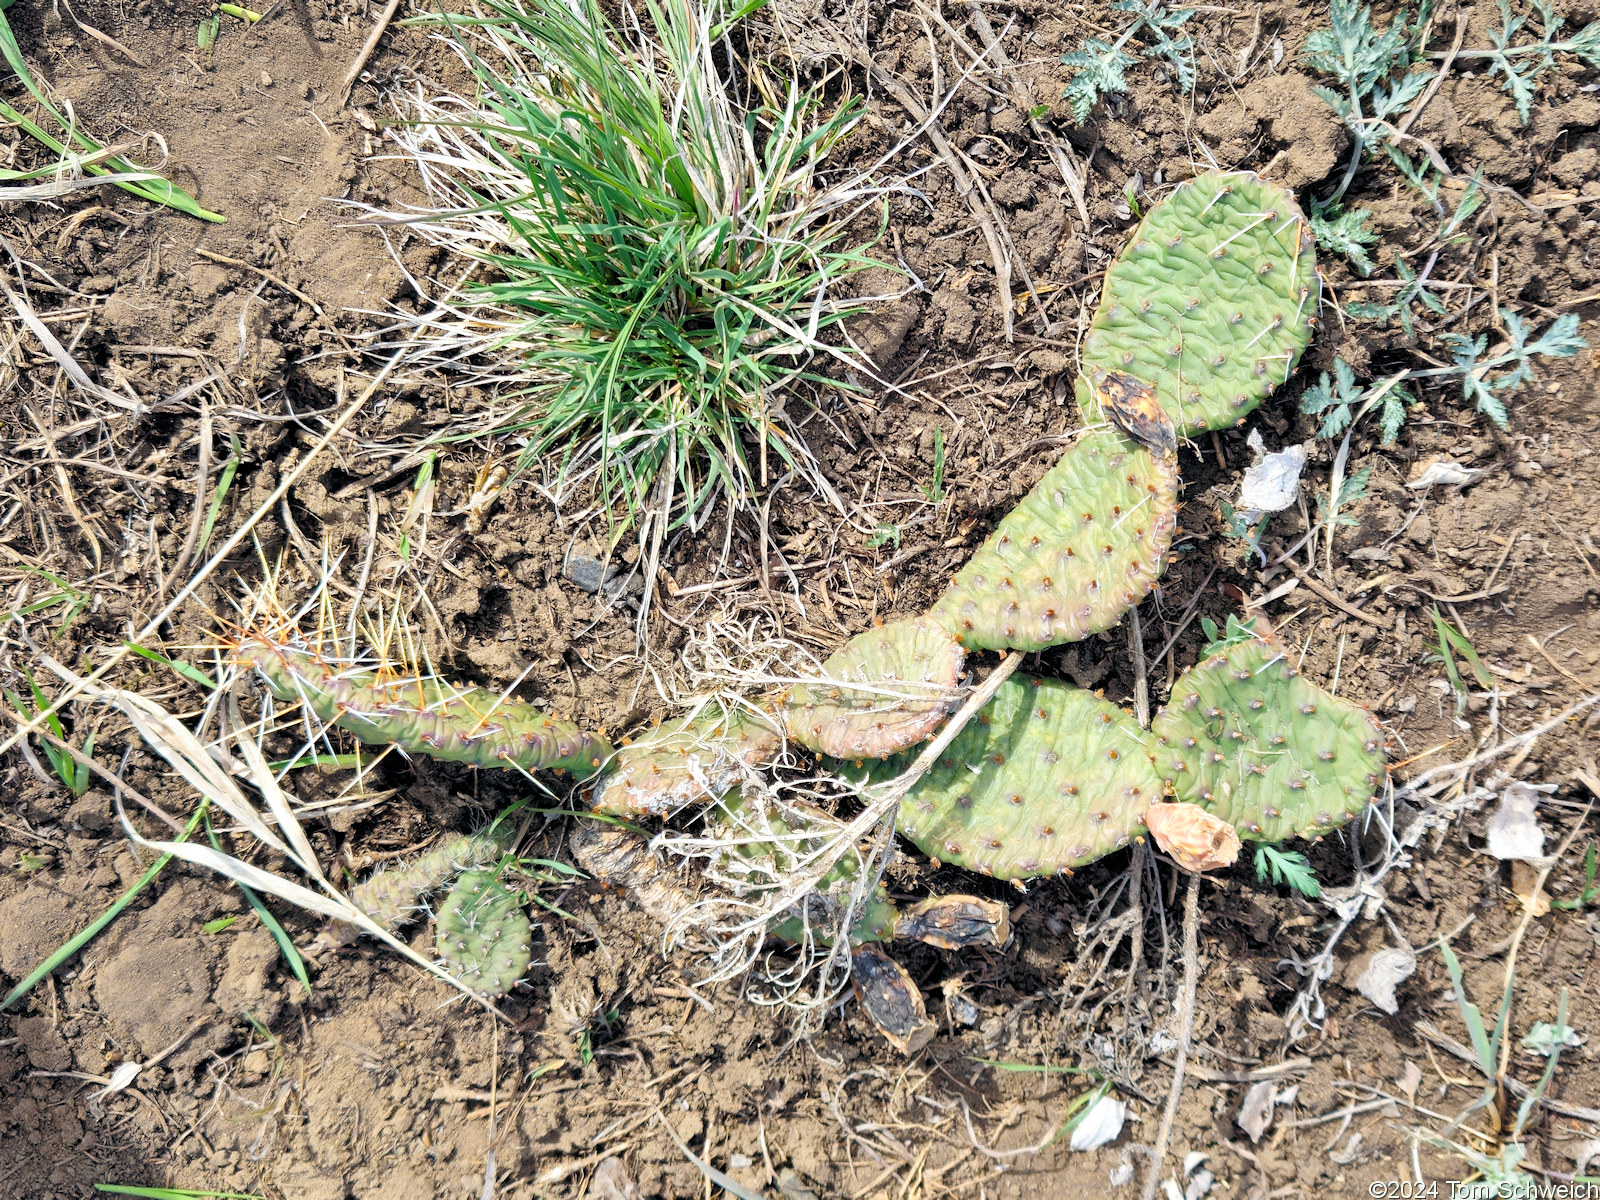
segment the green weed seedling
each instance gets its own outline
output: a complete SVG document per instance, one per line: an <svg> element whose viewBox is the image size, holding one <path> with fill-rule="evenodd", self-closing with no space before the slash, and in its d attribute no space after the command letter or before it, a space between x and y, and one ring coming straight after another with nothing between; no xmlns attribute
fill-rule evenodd
<svg viewBox="0 0 1600 1200"><path fill-rule="evenodd" d="M1321 888L1304 853L1297 851L1286 851L1277 846L1262 843L1256 847L1254 861L1255 874L1258 882L1270 881L1275 885L1282 884L1307 897L1314 899L1321 895Z"/></svg>
<svg viewBox="0 0 1600 1200"><path fill-rule="evenodd" d="M1473 677L1482 688L1487 689L1493 686L1492 676L1482 662L1471 643L1441 614L1437 606L1430 606L1430 614L1437 636L1438 655L1444 666L1452 689L1456 696L1458 716L1466 712L1468 693L1456 661L1458 655L1466 663Z"/></svg>
<svg viewBox="0 0 1600 1200"><path fill-rule="evenodd" d="M48 571L35 567L23 567L23 573L40 575L57 589L48 595L23 604L6 616L8 620L23 618L62 604L67 605L61 622L51 637L52 642L58 640L68 628L92 603L92 595Z"/></svg>
<svg viewBox="0 0 1600 1200"><path fill-rule="evenodd" d="M1176 6L1169 8L1159 0L1114 0L1113 10L1134 14L1134 19L1113 44L1092 38L1084 41L1080 49L1062 56L1062 64L1078 69L1062 95L1069 101L1075 122L1081 126L1102 97L1129 91L1125 71L1138 61L1123 48L1140 33L1150 44L1142 50L1143 56L1162 59L1170 66L1184 94L1192 90L1195 80L1193 39L1187 36L1174 36L1193 15L1194 8Z"/></svg>
<svg viewBox="0 0 1600 1200"><path fill-rule="evenodd" d="M153 1200L264 1200L260 1195L218 1191L136 1186L96 1183L96 1190L103 1193L149 1198Z"/></svg>
<svg viewBox="0 0 1600 1200"><path fill-rule="evenodd" d="M1500 309L1510 346L1487 361L1482 361L1489 335L1481 334L1474 338L1458 333L1440 334L1452 351L1455 366L1411 372L1410 378L1434 376L1459 376L1462 384L1462 395L1501 429L1510 427L1505 401L1533 376L1532 360L1536 357L1569 358L1588 346L1587 340L1578 334L1579 316L1574 312L1557 317L1537 340L1529 344L1526 323L1510 309ZM1490 377L1494 371L1504 372L1496 377Z"/></svg>
<svg viewBox="0 0 1600 1200"><path fill-rule="evenodd" d="M1320 207L1314 205L1307 222L1320 248L1347 257L1363 279L1374 271L1374 265L1365 247L1377 244L1380 239L1378 234L1366 228L1366 224L1372 217L1371 211L1364 209L1346 210L1335 201Z"/></svg>
<svg viewBox="0 0 1600 1200"><path fill-rule="evenodd" d="M1539 77L1556 66L1556 53L1571 54L1591 68L1600 70L1600 21L1591 22L1569 40L1557 41L1557 36L1565 22L1548 0L1532 0L1539 17L1542 31L1539 42L1517 46L1511 43L1526 26L1527 18L1513 15L1508 0L1497 0L1501 21L1499 28L1491 30L1492 49L1460 52L1458 58L1488 58L1490 75L1499 74L1505 78L1501 88L1512 95L1523 125L1530 120L1534 86Z"/></svg>
<svg viewBox="0 0 1600 1200"><path fill-rule="evenodd" d="M1596 884L1597 868L1600 864L1597 860L1596 844L1591 842L1587 848L1584 860L1584 885L1575 899L1551 899L1550 908L1565 911L1574 911L1600 902L1600 885Z"/></svg>
<svg viewBox="0 0 1600 1200"><path fill-rule="evenodd" d="M1341 199L1351 184L1371 144L1384 144L1387 135L1371 123L1397 120L1420 95L1435 73L1432 69L1412 70L1422 57L1417 35L1427 24L1429 4L1413 15L1404 5L1381 31L1373 22L1371 8L1354 0L1331 0L1329 29L1313 31L1306 40L1305 60L1312 69L1335 79L1338 88L1318 87L1314 90L1343 118L1353 140L1351 156L1338 187L1321 202L1325 206Z"/></svg>
<svg viewBox="0 0 1600 1200"><path fill-rule="evenodd" d="M76 797L82 797L88 790L91 773L88 766L80 763L67 751L41 739L40 746L56 775L67 789ZM47 710L46 725L50 733L61 742L66 742L66 733L48 697L38 685L31 674L24 671L33 699L33 705L8 689L5 695L19 712L30 719ZM87 756L93 753L94 737L92 731L85 739L83 753Z"/></svg>
<svg viewBox="0 0 1600 1200"><path fill-rule="evenodd" d="M1394 263L1396 275L1401 286L1392 301L1385 303L1353 301L1344 306L1346 314L1359 320L1372 320L1384 326L1390 318L1398 317L1405 336L1412 339L1415 335L1413 305L1420 302L1426 310L1440 316L1447 310L1444 301L1427 286L1427 282L1401 258L1397 256Z"/></svg>

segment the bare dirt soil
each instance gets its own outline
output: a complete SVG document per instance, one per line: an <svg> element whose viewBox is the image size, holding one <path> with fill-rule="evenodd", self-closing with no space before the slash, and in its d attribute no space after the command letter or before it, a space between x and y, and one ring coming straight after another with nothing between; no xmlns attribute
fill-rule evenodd
<svg viewBox="0 0 1600 1200"><path fill-rule="evenodd" d="M711 1196L685 1148L762 1197L1136 1195L1172 1076L1183 882L1169 865L1126 854L1021 893L907 853L896 892L971 891L1012 902L1016 940L1004 953L899 949L940 1028L925 1054L902 1060L849 1004L801 1039L787 1014L696 983L693 960L660 956L660 929L621 896L582 882L545 887L536 968L496 1021L389 953L365 945L320 957L307 996L235 888L175 862L104 932L0 1018L0 1196L77 1200L102 1182L228 1190L295 1200L481 1196L491 1149L499 1196ZM377 11L351 0L290 0L248 33L230 21L209 57L193 48L199 5L77 0L72 10L149 64L137 67L53 7L20 3L9 14L29 61L102 141L161 136L167 174L229 220L208 226L104 189L0 213L10 281L97 382L148 407L139 414L83 399L30 332L7 323L0 486L0 609L22 611L67 579L90 599L64 630L65 601L0 630L0 676L16 691L44 653L75 667L97 663L172 594L192 520L230 454L240 461L218 537L253 512L375 370L368 340L438 266L416 243L358 226L346 201L421 202L407 165L382 159L382 90L447 74L447 57L414 30L392 30L346 108L338 88ZM899 390L829 398L809 434L851 517L798 493L775 495L764 527L737 522L720 577L721 533L670 545L655 648L666 656L713 610L774 615L788 634L827 650L877 620L917 612L1047 466L1080 417L1070 399L1077 340L1134 212L1213 160L1320 194L1343 167L1349 137L1297 63L1323 8L1272 3L1198 12L1198 88L1187 96L1151 64L1132 71L1133 91L1072 126L1059 56L1124 19L1097 2L989 9L1009 56L1086 173L1087 228L1003 78L981 73L962 85L940 119L1010 231L1039 301L1014 273L1017 337L1004 340L987 242L942 166L895 206L879 252L922 284L862 335ZM1397 779L1494 747L1600 690L1600 390L1592 351L1540 368L1500 433L1448 391L1427 391L1392 450L1361 425L1349 461L1373 471L1323 570L1301 551L1265 570L1219 516L1250 456L1240 429L1186 451L1180 535L1162 591L1140 613L1155 700L1201 648L1200 623L1260 597L1312 678L1372 707L1389 731ZM1440 1039L1468 1040L1435 939L1454 933L1470 995L1492 1015L1527 879L1486 854L1482 801L1425 838L1344 937L1316 1031L1291 1044L1285 1017L1333 927L1330 910L1258 881L1244 862L1203 885L1194 1044L1164 1174L1203 1153L1218 1197L1356 1196L1385 1179L1466 1179L1471 1167L1413 1132L1445 1129L1482 1086ZM1600 96L1575 68L1545 76L1526 129L1497 84L1462 60L1413 126L1457 168L1499 186L1433 277L1452 282L1447 315L1422 314L1417 340L1326 306L1321 334L1293 380L1250 421L1273 447L1313 435L1296 397L1338 354L1373 378L1440 352L1440 330L1482 331L1508 305L1539 327L1576 305L1590 340L1599 310ZM486 521L461 511L487 452L471 444L442 457L435 513L410 565L434 603L422 636L441 669L519 694L620 734L661 712L636 654L632 608L600 602L561 573L575 530L526 482L507 487ZM393 530L418 467L407 448L461 407L447 380L391 379L248 542L161 631L164 646L203 665L228 598L283 552L302 578L321 544L350 549L347 580L379 527L375 574L401 571ZM100 780L78 799L36 768L36 750L0 759L0 987L8 989L143 874ZM389 758L352 804L349 773L305 769L291 779L322 861L356 872L484 820L528 790L517 777ZM1557 1179L1583 1169L1600 1101L1597 913L1593 909L1539 914L1520 947L1512 1036L1554 1019L1561 990L1586 1044L1568 1052L1528 1135L1529 1164ZM1550 848L1584 822L1546 889L1572 899L1595 821L1573 772L1592 763L1598 708L1473 774L1468 795L1497 769L1560 789L1540 809ZM971 67L969 12L907 4L862 11L876 65L927 101ZM180 818L194 803L119 718L81 704L66 713L73 741ZM1115 1076L1130 1117L1118 1141L1088 1154L1037 1145L1089 1084L1079 1075L999 1069L993 1063L1098 1069ZM1348 199L1376 214L1378 275L1433 232L1434 215L1388 171L1370 170ZM1027 663L1130 703L1135 677L1125 628ZM1470 637L1493 679L1458 720L1427 613L1434 603ZM1353 989L1364 958L1403 937L1419 954L1389 1016ZM206 695L162 666L129 656L110 679L192 717ZM909 128L908 115L854 68L871 104L847 155L866 162ZM1308 849L1325 887L1354 880L1353 843L1342 834ZM1488 45L1489 5L1443 16L1435 44ZM1276 1080L1281 1101L1259 1141L1235 1123L1247 1089ZM1421 467L1442 455L1485 473L1466 487L1407 488ZM1338 258L1322 256L1332 298L1379 299ZM530 831L529 854L562 861L566 826L558 816ZM1270 525L1262 550L1279 561L1307 526L1293 511ZM98 1099L96 1078L167 1052L123 1091ZM945 503L930 504L936 428L946 444ZM297 944L311 945L315 919L273 904ZM1544 1060L1513 1046L1510 1074L1532 1084ZM1334 446L1322 442L1307 477L1325 493ZM1125 916L1130 865L1142 881L1142 910ZM920 168L936 151L919 138L900 165ZM11 130L7 153L34 162L31 144ZM1574 28L1596 16L1588 0L1566 12Z"/></svg>

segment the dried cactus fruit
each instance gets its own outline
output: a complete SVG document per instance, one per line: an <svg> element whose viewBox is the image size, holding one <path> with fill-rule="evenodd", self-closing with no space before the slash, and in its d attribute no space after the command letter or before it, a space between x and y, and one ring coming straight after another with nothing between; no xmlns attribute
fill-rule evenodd
<svg viewBox="0 0 1600 1200"><path fill-rule="evenodd" d="M737 783L743 767L759 768L770 762L782 749L782 738L772 720L741 709L727 710L713 705L700 713L658 726L615 753L591 791L590 808L615 815L668 815L689 805L717 799Z"/></svg>
<svg viewBox="0 0 1600 1200"><path fill-rule="evenodd" d="M1321 294L1312 234L1294 198L1285 190L1250 173L1207 172L1180 186L1146 215L1106 274L1100 304L1083 343L1080 403L1087 402L1089 387L1104 372L1126 373L1155 386L1157 399L1172 419L1179 437L1233 426L1287 378L1310 340Z"/></svg>
<svg viewBox="0 0 1600 1200"><path fill-rule="evenodd" d="M1235 828L1243 839L1276 843L1294 836L1318 836L1358 816L1382 782L1385 769L1382 731L1371 714L1358 705L1334 697L1300 677L1277 642L1251 635L1212 646L1212 654L1177 680L1169 701L1151 725L1158 742L1154 763L1177 800L1200 805Z"/></svg>
<svg viewBox="0 0 1600 1200"><path fill-rule="evenodd" d="M441 962L454 977L478 993L492 997L506 995L520 982L532 960L532 925L516 891L507 887L493 870L477 869L462 872L440 905L436 918L436 951Z"/></svg>
<svg viewBox="0 0 1600 1200"><path fill-rule="evenodd" d="M821 666L826 680L794 685L785 701L782 716L791 738L817 752L841 758L885 757L928 739L960 700L956 690L964 659L963 647L937 623L923 616L882 625L858 635ZM865 685L860 687L833 686L828 680Z"/></svg>
<svg viewBox="0 0 1600 1200"><path fill-rule="evenodd" d="M994 698L958 734L937 763L914 784L899 806L898 830L934 859L999 878L1018 880L1070 871L1116 850L1144 832L1143 813L1161 794L1161 781L1148 759L1147 735L1123 710L1067 683L1017 674L1001 685ZM876 781L891 779L909 764L902 758L845 772Z"/></svg>
<svg viewBox="0 0 1600 1200"><path fill-rule="evenodd" d="M1147 808L1144 819L1155 844L1188 871L1199 872L1222 868L1234 864L1241 848L1241 840L1232 825L1196 804L1184 803L1156 803Z"/></svg>
<svg viewBox="0 0 1600 1200"><path fill-rule="evenodd" d="M852 954L851 982L857 999L880 1033L905 1055L910 1056L917 1053L927 1045L934 1033L933 1023L928 1019L921 993L902 966L875 944L868 943L857 947Z"/></svg>
<svg viewBox="0 0 1600 1200"><path fill-rule="evenodd" d="M257 670L278 700L303 702L322 722L343 726L367 744L396 745L408 753L478 766L569 771L582 780L594 774L612 751L608 741L526 703L476 686L458 687L436 678L397 678L371 669L332 662L295 636L276 641L250 634L235 647L234 661Z"/></svg>
<svg viewBox="0 0 1600 1200"><path fill-rule="evenodd" d="M1178 466L1176 455L1156 455L1117 428L1106 427L1086 432L1007 516L957 576L929 614L969 649L1038 650L1108 629L1150 592L1162 572L1176 526Z"/></svg>

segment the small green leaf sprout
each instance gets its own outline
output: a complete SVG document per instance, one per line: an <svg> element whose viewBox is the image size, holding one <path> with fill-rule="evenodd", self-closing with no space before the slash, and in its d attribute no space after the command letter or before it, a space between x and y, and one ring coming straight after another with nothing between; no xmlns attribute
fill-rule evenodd
<svg viewBox="0 0 1600 1200"><path fill-rule="evenodd" d="M1309 898L1315 898L1321 895L1321 888L1305 855L1298 851L1286 851L1277 846L1266 844L1256 846L1254 863L1257 880L1263 883L1269 880L1274 884L1282 884Z"/></svg>

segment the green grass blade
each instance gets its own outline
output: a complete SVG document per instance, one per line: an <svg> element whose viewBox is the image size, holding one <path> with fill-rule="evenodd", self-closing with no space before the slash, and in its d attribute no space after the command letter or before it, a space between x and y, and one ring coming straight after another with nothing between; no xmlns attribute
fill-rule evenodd
<svg viewBox="0 0 1600 1200"><path fill-rule="evenodd" d="M122 644L133 653L149 661L168 667L184 678L212 690L217 688L218 684L202 670L188 663L172 659L158 652L125 640Z"/></svg>
<svg viewBox="0 0 1600 1200"><path fill-rule="evenodd" d="M235 881L258 918L272 936L289 967L309 996L312 990L304 961L288 934L257 894L243 882ZM220 853L225 853L208 817L205 821L205 827L208 838L214 848Z"/></svg>
<svg viewBox="0 0 1600 1200"><path fill-rule="evenodd" d="M1450 975L1459 1008L1471 1039L1473 1049L1485 1077L1491 1079L1495 1076L1497 1067L1495 1047L1491 1045L1478 1007L1467 999L1460 962L1447 941L1440 941L1440 949Z"/></svg>
<svg viewBox="0 0 1600 1200"><path fill-rule="evenodd" d="M4 13L0 10L0 53L44 113L72 137L75 148L91 155L104 152L105 148L86 136L51 105L28 71L19 46ZM132 194L207 221L223 224L225 217L202 208L192 196L163 179L147 181L117 180L117 185ZM0 101L0 114L39 141L65 158L73 156L73 151L31 120L8 105ZM91 174L107 176L140 173L138 168L119 156L112 156L97 164L84 164L84 170Z"/></svg>
<svg viewBox="0 0 1600 1200"><path fill-rule="evenodd" d="M13 988L0 1003L0 1011L6 1009L35 986L46 976L69 959L86 945L115 919L160 872L171 858L171 854L163 854L146 871L144 875L98 918L50 955L40 965ZM180 842L185 841L199 825L207 810L209 801L204 800L176 840Z"/></svg>
<svg viewBox="0 0 1600 1200"><path fill-rule="evenodd" d="M217 486L207 511L204 521L196 555L202 557L208 545L225 498L236 476L242 453L242 449L236 435L230 435L232 454L222 469Z"/></svg>

